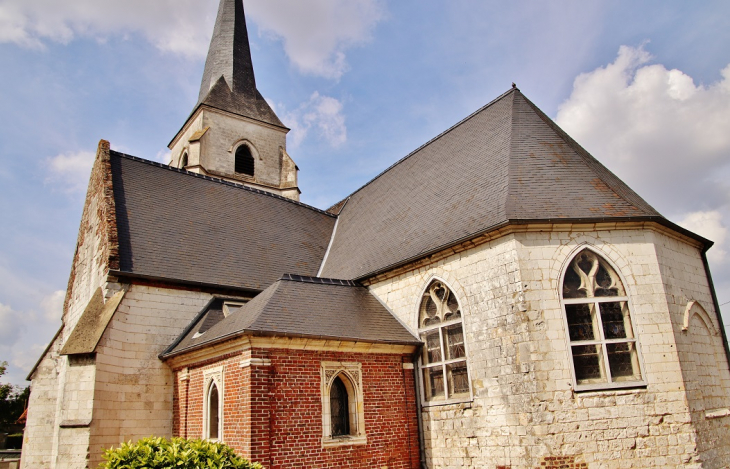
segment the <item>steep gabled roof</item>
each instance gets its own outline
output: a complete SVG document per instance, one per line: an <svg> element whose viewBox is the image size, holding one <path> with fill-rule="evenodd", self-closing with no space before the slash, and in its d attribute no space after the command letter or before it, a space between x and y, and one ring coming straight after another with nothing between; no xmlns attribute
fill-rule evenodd
<svg viewBox="0 0 730 469"><path fill-rule="evenodd" d="M419 340L400 323L384 305L365 288L352 282L290 275L285 275L249 302L224 318L222 311L223 301L213 302L192 327L187 329L183 334L162 357L167 357L249 333L257 335L271 335L348 340L362 342L400 344L420 344Z"/></svg>
<svg viewBox="0 0 730 469"><path fill-rule="evenodd" d="M205 66L198 101L198 106L202 104L285 128L272 109L258 91L256 85L242 0L221 0Z"/></svg>
<svg viewBox="0 0 730 469"><path fill-rule="evenodd" d="M157 279L261 291L277 280L284 271L304 275L315 275L328 244L335 221L333 216L317 209L262 191L169 167L112 151L110 158L119 245L120 272Z"/></svg>
<svg viewBox="0 0 730 469"><path fill-rule="evenodd" d="M421 257L510 222L591 220L664 219L654 209L568 136L517 89L513 89L404 158L350 196L339 214L339 220L321 275L334 278L359 279Z"/></svg>

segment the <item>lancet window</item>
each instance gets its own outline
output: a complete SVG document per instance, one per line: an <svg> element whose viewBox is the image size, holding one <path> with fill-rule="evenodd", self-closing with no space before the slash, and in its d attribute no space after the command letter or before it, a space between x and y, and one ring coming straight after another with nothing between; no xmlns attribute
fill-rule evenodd
<svg viewBox="0 0 730 469"><path fill-rule="evenodd" d="M205 439L223 441L223 421L224 417L222 413L224 396L223 391L223 367L221 366L204 371L203 426L203 433L202 437Z"/></svg>
<svg viewBox="0 0 730 469"><path fill-rule="evenodd" d="M562 289L562 298L576 390L629 387L645 384L638 341L635 336L630 311L630 301L624 285L615 269L604 259L590 249L584 249L573 258L565 272Z"/></svg>
<svg viewBox="0 0 730 469"><path fill-rule="evenodd" d="M433 280L426 289L421 299L419 310L419 333L424 344L420 367L424 391L424 402L435 403L469 400L471 395L461 310L458 300L451 290L440 280Z"/></svg>

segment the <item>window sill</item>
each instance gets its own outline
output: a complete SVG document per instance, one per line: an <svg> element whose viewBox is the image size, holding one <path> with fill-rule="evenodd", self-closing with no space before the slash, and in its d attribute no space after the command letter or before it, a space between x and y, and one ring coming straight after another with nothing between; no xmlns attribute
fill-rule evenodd
<svg viewBox="0 0 730 469"><path fill-rule="evenodd" d="M328 448L350 446L367 445L367 439L366 435L359 435L357 436L326 437L322 437L322 448Z"/></svg>
<svg viewBox="0 0 730 469"><path fill-rule="evenodd" d="M600 393L615 395L618 393L627 394L646 391L647 383L642 381L643 382L635 382L618 385L614 384L607 386L592 385L576 386L574 391L582 396L597 394L602 394Z"/></svg>
<svg viewBox="0 0 730 469"><path fill-rule="evenodd" d="M425 410L428 408L436 407L453 406L458 406L463 409L467 408L471 408L473 400L472 398L465 398L461 399L453 399L444 401L440 401L422 402L421 407Z"/></svg>

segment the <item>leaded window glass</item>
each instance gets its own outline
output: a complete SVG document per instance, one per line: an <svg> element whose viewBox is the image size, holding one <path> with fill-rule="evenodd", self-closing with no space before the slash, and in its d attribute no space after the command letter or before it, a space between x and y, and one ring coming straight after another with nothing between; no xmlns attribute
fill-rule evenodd
<svg viewBox="0 0 730 469"><path fill-rule="evenodd" d="M208 419L209 417L208 427L209 431L208 438L215 440L219 439L220 406L219 403L219 393L215 382L212 382L210 386L208 400Z"/></svg>
<svg viewBox="0 0 730 469"><path fill-rule="evenodd" d="M341 377L337 376L333 382L330 391L330 404L332 437L350 435L349 412L349 406L347 389L342 381Z"/></svg>
<svg viewBox="0 0 730 469"><path fill-rule="evenodd" d="M633 329L629 306L629 298L618 274L601 256L586 248L573 258L566 271L563 282L562 295L576 390L635 386L644 384L643 374L638 345Z"/></svg>
<svg viewBox="0 0 730 469"><path fill-rule="evenodd" d="M421 300L419 310L419 333L424 344L421 360L421 371L424 388L424 401L431 403L465 400L471 397L461 310L457 299L451 290L441 281L435 280L426 289Z"/></svg>

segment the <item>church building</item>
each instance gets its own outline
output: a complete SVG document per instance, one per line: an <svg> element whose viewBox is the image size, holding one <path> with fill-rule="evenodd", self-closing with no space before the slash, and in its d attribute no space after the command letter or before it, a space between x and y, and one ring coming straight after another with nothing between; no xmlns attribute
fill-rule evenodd
<svg viewBox="0 0 730 469"><path fill-rule="evenodd" d="M515 87L403 158L332 207L323 210L299 202L298 167L286 149L287 128L256 89L242 0L221 0L197 104L170 144L172 162L165 165L114 151L102 139L92 169L64 306L62 326L31 372L31 392L21 467L26 468L77 469L98 467L103 449L151 435L218 440L268 469L298 468L429 469L462 468L721 468L730 466L730 355L706 257L711 242L667 220L570 137Z"/></svg>

